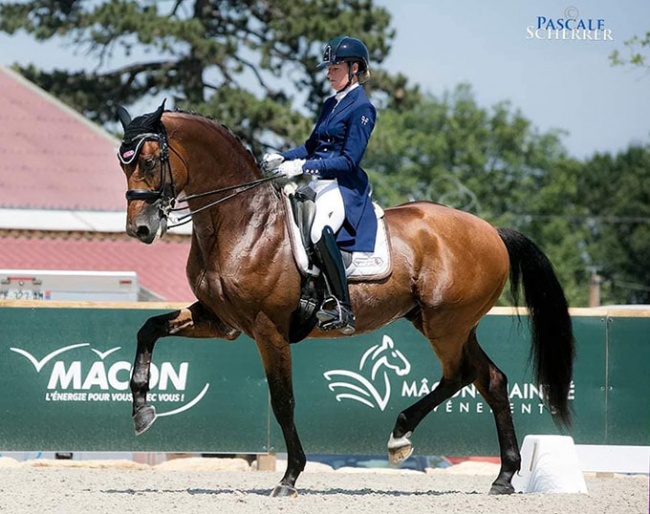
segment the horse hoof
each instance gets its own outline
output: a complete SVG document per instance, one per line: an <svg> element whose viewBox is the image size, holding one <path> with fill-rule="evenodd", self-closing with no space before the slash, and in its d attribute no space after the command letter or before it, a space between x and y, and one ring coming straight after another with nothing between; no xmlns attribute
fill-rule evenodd
<svg viewBox="0 0 650 514"><path fill-rule="evenodd" d="M133 418L134 426L136 435L139 435L146 431L154 422L156 418L156 412L154 407L150 405L146 405L141 407L134 413Z"/></svg>
<svg viewBox="0 0 650 514"><path fill-rule="evenodd" d="M270 495L270 497L289 497L293 498L298 496L297 489L291 486L286 485L282 484L278 484L273 490Z"/></svg>
<svg viewBox="0 0 650 514"><path fill-rule="evenodd" d="M506 495L513 494L515 491L512 485L508 483L506 484L499 484L493 483L489 492L490 495Z"/></svg>
<svg viewBox="0 0 650 514"><path fill-rule="evenodd" d="M388 449L388 455L390 464L394 466L399 466L411 456L413 452L413 448L410 439L409 441L410 431L403 436L395 439L391 433L387 447Z"/></svg>

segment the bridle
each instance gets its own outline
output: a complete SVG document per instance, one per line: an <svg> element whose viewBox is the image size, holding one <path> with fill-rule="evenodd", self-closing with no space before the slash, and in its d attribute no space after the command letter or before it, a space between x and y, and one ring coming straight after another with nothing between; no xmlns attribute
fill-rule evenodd
<svg viewBox="0 0 650 514"><path fill-rule="evenodd" d="M133 138L130 143L134 148L124 153L119 150L118 158L123 165L131 164L139 155L145 141L157 141L159 145L160 175L160 185L157 190L139 189L128 189L125 195L127 200L160 201L159 210L162 216L172 222L167 228L177 227L189 223L192 215L217 205L267 182L274 180L280 176L276 173L266 177L249 182L191 195L178 199L173 174L169 157L169 145L167 135L162 123L159 133L142 133ZM238 190L229 195L214 201L178 218L172 218L170 213L185 210L186 207L175 208L176 203L186 203L192 200L226 192ZM166 183L166 175L169 175L169 184Z"/></svg>

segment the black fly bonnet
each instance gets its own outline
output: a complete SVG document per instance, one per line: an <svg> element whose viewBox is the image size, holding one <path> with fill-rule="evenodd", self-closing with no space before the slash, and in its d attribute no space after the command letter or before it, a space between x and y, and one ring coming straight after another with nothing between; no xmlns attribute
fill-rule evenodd
<svg viewBox="0 0 650 514"><path fill-rule="evenodd" d="M117 116L124 130L124 136L118 152L118 158L122 164L128 165L137 159L145 141L152 140L157 141L160 146L160 184L159 189L154 191L141 189L127 190L126 195L127 200L154 200L163 199L172 204L175 196L175 189L170 168L169 174L172 180L171 185L171 195L165 195L165 169L170 167L169 160L167 136L161 118L164 111L165 100L161 104L154 112L142 115L132 119L126 109L121 106L117 106Z"/></svg>
<svg viewBox="0 0 650 514"><path fill-rule="evenodd" d="M152 113L142 115L131 120L130 116L124 107L120 106L117 107L117 114L124 130L124 134L118 155L119 160L124 164L129 164L133 162L139 154L142 144L149 139L159 139L163 127L161 122L165 101Z"/></svg>

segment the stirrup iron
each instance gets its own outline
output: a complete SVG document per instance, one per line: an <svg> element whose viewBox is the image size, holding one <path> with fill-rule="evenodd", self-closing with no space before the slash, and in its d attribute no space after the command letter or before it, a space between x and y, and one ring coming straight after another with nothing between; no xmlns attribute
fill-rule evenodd
<svg viewBox="0 0 650 514"><path fill-rule="evenodd" d="M355 317L350 308L334 296L330 296L324 300L320 310L315 314L319 321L319 329L325 331L339 330L343 335L352 335L355 331Z"/></svg>

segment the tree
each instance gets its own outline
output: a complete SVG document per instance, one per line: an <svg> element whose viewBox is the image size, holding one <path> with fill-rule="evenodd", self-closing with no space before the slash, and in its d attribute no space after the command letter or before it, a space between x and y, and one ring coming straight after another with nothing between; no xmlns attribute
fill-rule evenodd
<svg viewBox="0 0 650 514"><path fill-rule="evenodd" d="M438 98L428 95L414 108L398 112L390 110L382 111L364 162L375 186L374 197L385 206L418 199L433 200L472 212L498 226L510 226L523 232L540 245L553 263L572 306L588 305L590 274L595 269L603 278L602 303L650 303L650 264L646 258L650 253L650 146L633 146L615 155L604 153L583 161L570 157L562 143L560 131L541 132L520 112L504 101L487 108L478 105L469 85L461 85Z"/></svg>
<svg viewBox="0 0 650 514"><path fill-rule="evenodd" d="M642 146L633 146L613 156L608 154L597 154L584 163L578 186L581 192L581 201L588 215L586 222L590 230L585 249L593 266L604 279L603 303L650 303L650 263L647 258L650 253L650 145Z"/></svg>
<svg viewBox="0 0 650 514"><path fill-rule="evenodd" d="M613 65L630 65L643 67L647 68L650 67L650 30L643 36L634 36L623 43L628 48L625 56L618 50L613 51L610 56L610 60Z"/></svg>
<svg viewBox="0 0 650 514"><path fill-rule="evenodd" d="M373 63L381 64L389 51L394 35L387 10L374 5L372 0L280 0L252 2L245 0L185 0L167 1L103 0L94 2L33 0L17 2L5 2L0 5L0 30L10 34L23 29L40 41L62 36L75 48L95 58L98 66L95 70L45 72L32 66L18 66L18 71L94 121L104 123L113 119L116 104L131 105L142 98L164 95L172 98L176 106L195 110L218 119L236 132L259 154L264 143L280 145L302 141L311 128L314 116L328 86L315 68L326 41L341 34L352 34L364 40L370 49ZM407 103L417 88L409 89L405 77L378 72L375 88L393 108ZM126 56L126 64L110 70L107 65L114 57ZM299 92L294 100L290 91Z"/></svg>
<svg viewBox="0 0 650 514"><path fill-rule="evenodd" d="M401 111L382 110L364 162L374 186L374 196L382 205L392 205L413 200L431 200L472 212L497 226L512 227L522 231L538 243L549 256L573 305L586 305L588 296L588 280L587 267L590 261L586 251L590 233L583 220L588 211L581 202L579 178L584 171L583 163L569 157L561 141L562 131L539 132L527 118L507 102L500 102L489 108L478 106L470 85L462 84L438 98L428 94L415 108ZM507 304L509 300L506 293L499 303Z"/></svg>
<svg viewBox="0 0 650 514"><path fill-rule="evenodd" d="M382 110L364 162L372 176L376 189L376 197L388 204L421 199L432 200L466 210L493 221L515 222L516 217L528 212L531 197L537 194L548 178L549 170L560 161L566 158L566 151L560 141L561 134L555 130L541 135L527 118L507 102L501 102L488 109L479 106L469 85L461 84L452 91L444 93L441 100L430 95L423 98L414 108L402 111Z"/></svg>

